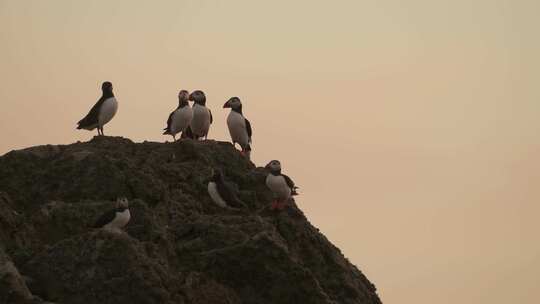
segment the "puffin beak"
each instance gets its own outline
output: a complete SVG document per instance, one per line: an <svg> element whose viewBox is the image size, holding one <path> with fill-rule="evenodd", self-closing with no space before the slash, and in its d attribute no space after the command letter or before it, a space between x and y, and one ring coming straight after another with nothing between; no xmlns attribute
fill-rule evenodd
<svg viewBox="0 0 540 304"><path fill-rule="evenodd" d="M226 102L223 106L223 108L231 108L230 100Z"/></svg>
<svg viewBox="0 0 540 304"><path fill-rule="evenodd" d="M188 101L194 101L192 94L189 94Z"/></svg>

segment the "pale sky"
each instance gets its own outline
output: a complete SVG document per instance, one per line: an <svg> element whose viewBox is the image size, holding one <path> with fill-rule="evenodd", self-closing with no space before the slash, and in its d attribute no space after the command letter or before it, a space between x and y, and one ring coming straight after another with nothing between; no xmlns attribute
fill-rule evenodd
<svg viewBox="0 0 540 304"><path fill-rule="evenodd" d="M302 189L297 201L314 225L320 228L376 285L384 303L417 304L479 304L539 304L540 264L540 55L540 1L463 0L267 1L136 1L0 0L0 114L0 155L14 149L43 144L64 144L91 139L95 132L75 131L75 124L99 98L101 81L112 80L120 106L117 116L105 128L105 133L137 140L165 141L171 139L160 134L168 115L177 105L177 91L204 89L215 118L209 137L229 141L222 104L231 96L239 96L254 130L252 159L258 166L279 158L286 172Z"/></svg>

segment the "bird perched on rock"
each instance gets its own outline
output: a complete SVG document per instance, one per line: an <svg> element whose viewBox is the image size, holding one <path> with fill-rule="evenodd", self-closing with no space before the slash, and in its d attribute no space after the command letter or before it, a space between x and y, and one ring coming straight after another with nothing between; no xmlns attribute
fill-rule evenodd
<svg viewBox="0 0 540 304"><path fill-rule="evenodd" d="M213 201L219 206L223 208L228 206L237 207L246 207L246 205L238 198L236 188L235 190L229 182L225 181L223 174L220 170L214 170L212 177L208 184L208 192Z"/></svg>
<svg viewBox="0 0 540 304"><path fill-rule="evenodd" d="M191 133L193 139L198 139L204 137L206 140L209 130L210 126L213 121L212 115L210 110L206 106L206 97L203 91L197 90L189 94L189 100L194 102L193 107L193 118L191 122L189 133Z"/></svg>
<svg viewBox="0 0 540 304"><path fill-rule="evenodd" d="M293 181L286 175L281 173L281 163L277 160L271 160L265 167L269 172L266 177L266 185L272 192L274 199L272 203L271 208L273 210L277 209L280 210L284 209L289 201L293 195L298 195L297 191L298 187L296 187Z"/></svg>
<svg viewBox="0 0 540 304"><path fill-rule="evenodd" d="M231 138L233 144L238 143L242 149L242 153L246 158L250 158L251 149L251 145L252 129L249 120L244 117L242 111L242 103L238 97L232 97L224 104L223 108L232 108L227 118L227 124Z"/></svg>
<svg viewBox="0 0 540 304"><path fill-rule="evenodd" d="M167 126L164 131L163 135L172 135L175 142L176 140L176 134L185 132L190 124L193 117L193 111L188 101L189 97L189 92L185 90L181 90L178 95L179 100L179 104L176 110L170 113L169 117L167 121ZM186 136L182 136L183 139Z"/></svg>
<svg viewBox="0 0 540 304"><path fill-rule="evenodd" d="M129 204L127 198L118 198L116 202L116 207L104 213L96 222L93 227L96 228L101 228L113 231L121 231L122 228L127 225L131 217L129 208Z"/></svg>
<svg viewBox="0 0 540 304"><path fill-rule="evenodd" d="M81 129L92 130L96 128L98 129L98 135L104 135L103 126L113 119L116 113L118 108L118 103L113 93L113 87L111 82L105 81L102 85L102 96L92 108L86 116L78 122L78 126L77 129Z"/></svg>

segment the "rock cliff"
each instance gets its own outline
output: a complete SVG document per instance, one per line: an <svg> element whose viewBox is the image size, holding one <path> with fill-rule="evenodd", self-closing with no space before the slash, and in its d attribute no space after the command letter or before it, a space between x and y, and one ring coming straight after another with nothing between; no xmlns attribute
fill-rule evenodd
<svg viewBox="0 0 540 304"><path fill-rule="evenodd" d="M9 152L0 158L0 303L115 304L121 303L146 304L181 303L214 304L258 303L376 304L380 302L374 287L358 269L310 223L296 205L278 213L268 209L271 196L264 184L265 172L244 159L230 143L211 141L196 142L189 140L173 143L134 143L128 139L111 137L96 137L88 142L59 146L50 145ZM206 186L212 168L221 168L227 179L235 183L247 209L222 208L213 203L207 193ZM129 199L132 218L123 234L89 228L101 213L111 207L116 198L123 196Z"/></svg>

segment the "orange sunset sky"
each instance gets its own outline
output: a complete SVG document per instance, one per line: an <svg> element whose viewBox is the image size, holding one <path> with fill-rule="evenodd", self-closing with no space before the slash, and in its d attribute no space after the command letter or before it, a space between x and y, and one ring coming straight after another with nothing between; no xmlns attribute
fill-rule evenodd
<svg viewBox="0 0 540 304"><path fill-rule="evenodd" d="M540 84L540 1L466 0L246 1L136 1L0 0L0 153L41 144L64 144L92 139L96 132L75 131L75 124L99 98L101 81L112 80L120 107L117 115L105 128L106 135L123 136L138 142L171 140L160 134L169 113L176 107L178 89L203 89L215 117L209 138L229 141L222 104L232 95L242 98L245 114L254 127L252 160L260 166L279 158L285 171L302 189L297 202L309 218L375 284L384 303L415 304L540 304Z"/></svg>

